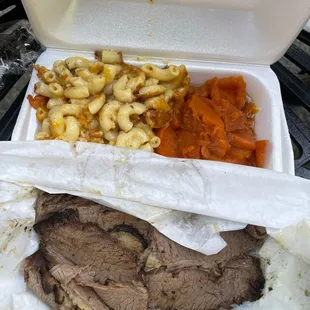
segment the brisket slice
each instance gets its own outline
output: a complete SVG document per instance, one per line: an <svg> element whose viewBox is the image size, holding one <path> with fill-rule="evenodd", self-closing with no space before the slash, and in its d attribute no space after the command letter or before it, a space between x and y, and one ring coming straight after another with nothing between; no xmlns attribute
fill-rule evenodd
<svg viewBox="0 0 310 310"><path fill-rule="evenodd" d="M91 288L79 285L73 278L78 274L78 267L73 265L56 265L52 269L48 270L52 277L53 277L60 282L62 287L66 292L69 296L73 303L75 305L84 310L109 310L109 308ZM70 278L67 276L70 275Z"/></svg>
<svg viewBox="0 0 310 310"><path fill-rule="evenodd" d="M42 251L48 246L53 246L55 250L67 260L78 266L89 266L95 274L95 280L103 284L107 280L113 280L119 282L124 282L139 281L140 278L136 271L136 256L131 252L125 249L116 241L111 238L109 234L100 229L97 225L85 224L72 220L57 218L53 218L41 222L35 225L35 229L40 237Z"/></svg>
<svg viewBox="0 0 310 310"><path fill-rule="evenodd" d="M25 280L38 296L57 309L78 309L145 310L149 309L176 310L202 310L226 308L233 304L256 300L260 295L264 280L258 260L248 256L249 252L259 249L263 243L266 235L264 229L249 225L245 230L221 233L228 246L216 255L207 256L184 247L168 239L147 223L134 217L80 198L67 195L54 195L42 194L36 205L37 221L35 228L41 240L39 253L45 263L28 258L25 265ZM56 304L57 296L69 304ZM53 292L57 287L57 295Z"/></svg>
<svg viewBox="0 0 310 310"><path fill-rule="evenodd" d="M108 306L115 310L148 310L148 292L142 283L133 282L132 284L128 284L111 282L104 285L92 282L90 282L85 284L93 289L105 302Z"/></svg>
<svg viewBox="0 0 310 310"><path fill-rule="evenodd" d="M149 249L150 255L147 259L146 263L148 266L148 259L155 260L157 267L163 266L167 267L167 271L173 271L185 268L189 268L196 267L210 272L216 274L219 267L223 266L232 259L238 257L242 256L256 249L260 248L263 243L264 239L257 239L253 237L244 230L225 232L221 234L221 235L227 243L227 245L223 250L216 254L207 256L203 254L184 247L174 242L163 235L154 228L150 230L149 239Z"/></svg>
<svg viewBox="0 0 310 310"><path fill-rule="evenodd" d="M53 309L60 309L60 307L66 307L70 309L75 309L74 305L68 295L63 289L58 281L50 275L47 269L46 262L44 258L39 251L26 258L24 266L24 278L28 286L41 300L45 302Z"/></svg>
<svg viewBox="0 0 310 310"><path fill-rule="evenodd" d="M145 221L124 213L108 208L96 203L82 198L69 195L51 195L43 192L39 197L36 204L36 223L55 215L53 214L69 209L74 212L75 216L81 223L93 223L98 225L102 229L106 231L110 231L121 225L127 225L136 229L143 237L147 236L150 224Z"/></svg>
<svg viewBox="0 0 310 310"><path fill-rule="evenodd" d="M258 262L254 258L246 257L230 261L222 271L222 275L217 280L211 280L207 272L197 269L185 269L172 273L164 271L147 275L147 285L149 292L149 307L163 310L169 309L188 310L201 310L225 308L233 304L239 304L245 301L253 301L260 297L260 293L264 284L264 280Z"/></svg>
<svg viewBox="0 0 310 310"><path fill-rule="evenodd" d="M61 255L51 246L47 245L45 252L47 259L50 263L49 266L53 266L50 270L51 275L61 282L68 293L72 290L72 286L78 287L82 286L87 288L87 292L94 300L95 298L92 293L88 293L89 290L96 292L103 302L114 310L134 310L136 309L147 310L148 293L142 282L134 282L132 283L116 283L112 281L106 281L106 284L94 283L95 276L95 272L91 271L90 266L80 267L67 260Z"/></svg>
<svg viewBox="0 0 310 310"><path fill-rule="evenodd" d="M36 216L36 223L46 219L52 216L55 212L59 212L68 209L76 209L86 207L94 207L93 211L94 219L97 214L98 210L104 211L105 207L91 201L78 197L65 194L56 195L52 195L45 193L41 193L38 198L35 206ZM90 217L93 214L89 214Z"/></svg>
<svg viewBox="0 0 310 310"><path fill-rule="evenodd" d="M47 219L50 217L62 219L65 217L68 219L79 221L82 223L92 223L97 225L102 229L108 232L112 238L121 243L123 247L136 254L142 253L147 246L147 241L142 235L148 236L147 235L150 225L146 222L129 215L103 207L100 205L84 199L82 198L74 197L73 201L68 200L68 195L56 195L55 199L50 198L51 195L46 194L42 194L37 202L36 208L40 215L37 219Z"/></svg>

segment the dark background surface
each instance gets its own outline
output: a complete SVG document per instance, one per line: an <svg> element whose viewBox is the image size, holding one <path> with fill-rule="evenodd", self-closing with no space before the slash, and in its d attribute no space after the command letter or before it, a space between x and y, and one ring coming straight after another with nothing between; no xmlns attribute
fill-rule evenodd
<svg viewBox="0 0 310 310"><path fill-rule="evenodd" d="M298 37L282 59L271 66L272 70L276 73L280 82L281 89L286 116L294 151L295 159L295 171L297 175L305 178L310 179L310 71L310 34L302 30ZM29 59L21 64L17 61L12 66L0 79L0 140L5 141L10 140L11 136L20 108L22 102L25 95L31 72L31 65L35 60L36 56L43 50L39 43L30 35L23 21L10 35L8 30L13 28L17 20L23 20L27 19L25 12L19 0L0 0L0 11L1 11L13 5L17 6L13 10L3 16L0 16L0 60L8 58L16 57L24 51L29 52ZM23 50L19 50L18 47L22 46ZM11 54L6 51L12 50Z"/></svg>

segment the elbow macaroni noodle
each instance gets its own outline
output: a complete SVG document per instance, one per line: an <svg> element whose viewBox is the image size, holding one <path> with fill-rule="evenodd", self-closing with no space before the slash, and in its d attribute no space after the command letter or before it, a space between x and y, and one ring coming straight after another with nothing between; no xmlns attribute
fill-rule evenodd
<svg viewBox="0 0 310 310"><path fill-rule="evenodd" d="M156 79L160 81L167 82L172 80L179 76L180 72L178 67L172 65L165 69L162 69L152 64L146 64L141 67L141 68L146 75L147 77Z"/></svg>
<svg viewBox="0 0 310 310"><path fill-rule="evenodd" d="M36 112L36 116L39 121L42 122L43 122L46 117L48 116L48 112L43 109L44 108L39 107Z"/></svg>
<svg viewBox="0 0 310 310"><path fill-rule="evenodd" d="M61 60L58 61L56 61L53 66L54 71L60 76L62 77L67 76L65 77L70 77L73 75L67 67L65 62Z"/></svg>
<svg viewBox="0 0 310 310"><path fill-rule="evenodd" d="M88 86L89 94L91 95L95 95L101 92L103 89L105 85L105 77L97 75L95 76L93 76L92 79L88 82Z"/></svg>
<svg viewBox="0 0 310 310"><path fill-rule="evenodd" d="M75 74L79 77L85 80L86 81L88 81L92 79L93 75L89 70L88 68L78 68L75 70Z"/></svg>
<svg viewBox="0 0 310 310"><path fill-rule="evenodd" d="M121 106L120 102L116 100L112 100L103 106L101 110L99 112L99 119L100 125L104 132L107 132L117 127L116 126L118 112Z"/></svg>
<svg viewBox="0 0 310 310"><path fill-rule="evenodd" d="M42 123L42 132L44 132L48 134L49 135L51 134L50 129L50 122L48 118L45 118Z"/></svg>
<svg viewBox="0 0 310 310"><path fill-rule="evenodd" d="M65 102L62 98L50 98L47 103L47 107L49 110L55 106L62 104L66 103Z"/></svg>
<svg viewBox="0 0 310 310"><path fill-rule="evenodd" d="M72 77L68 79L69 83L73 84L71 85L73 86L77 86L75 87L82 86L88 86L88 82L87 82L83 79L80 77Z"/></svg>
<svg viewBox="0 0 310 310"><path fill-rule="evenodd" d="M104 137L106 140L115 142L118 136L118 130L114 129L112 130L107 131L104 133Z"/></svg>
<svg viewBox="0 0 310 310"><path fill-rule="evenodd" d="M65 62L66 64L69 69L70 70L83 67L88 67L89 62L86 58L80 57L70 57L65 60Z"/></svg>
<svg viewBox="0 0 310 310"><path fill-rule="evenodd" d="M106 95L108 96L113 95L113 85L116 83L114 82L111 83L105 86L103 91L105 95Z"/></svg>
<svg viewBox="0 0 310 310"><path fill-rule="evenodd" d="M64 92L64 96L67 98L74 99L83 99L88 98L90 94L89 95L89 90L87 86L74 86L66 88Z"/></svg>
<svg viewBox="0 0 310 310"><path fill-rule="evenodd" d="M117 100L118 100L124 103L128 102L132 102L135 98L133 95L133 93L132 89L128 88L127 87L128 77L126 74L121 77L121 78L117 80L113 86L113 94Z"/></svg>
<svg viewBox="0 0 310 310"><path fill-rule="evenodd" d="M137 91L139 88L143 87L146 80L146 77L144 72L142 71L138 71L136 77L130 79L127 84L127 88L129 88L133 91Z"/></svg>
<svg viewBox="0 0 310 310"><path fill-rule="evenodd" d="M44 83L45 82L37 82L34 87L34 89L35 93L46 97L51 98L53 97L53 95L50 91L49 89L49 85Z"/></svg>
<svg viewBox="0 0 310 310"><path fill-rule="evenodd" d="M89 103L89 99L70 99L70 103L72 104L85 105Z"/></svg>
<svg viewBox="0 0 310 310"><path fill-rule="evenodd" d="M80 126L76 118L72 116L69 116L64 119L65 124L65 130L63 134L59 137L57 138L61 140L74 142L77 141L78 138L80 133Z"/></svg>
<svg viewBox="0 0 310 310"><path fill-rule="evenodd" d="M145 87L150 86L157 85L159 84L159 80L158 80L154 78L149 78L145 81L145 85L144 85Z"/></svg>
<svg viewBox="0 0 310 310"><path fill-rule="evenodd" d="M103 73L104 78L105 76L106 81L106 85L108 85L112 83L115 79L116 75L118 74L122 71L122 67L120 65L116 65L104 64Z"/></svg>
<svg viewBox="0 0 310 310"><path fill-rule="evenodd" d="M52 110L48 113L50 125L51 134L53 138L56 138L62 135L64 131L65 127L64 123L64 119L63 114L59 111L55 110L57 111L52 112Z"/></svg>
<svg viewBox="0 0 310 310"><path fill-rule="evenodd" d="M100 61L94 61L96 62L91 62L90 61L89 66L88 68L90 72L94 74L98 74L102 71L104 67L104 63L103 63Z"/></svg>
<svg viewBox="0 0 310 310"><path fill-rule="evenodd" d="M102 95L101 95L97 97L88 104L88 107L91 114L95 114L99 112L99 111L103 106L105 102L105 97L103 93Z"/></svg>
<svg viewBox="0 0 310 310"><path fill-rule="evenodd" d="M134 103L122 105L119 110L117 116L117 121L119 126L123 131L128 132L133 126L133 124L131 120L130 121L130 116L135 114L140 115L146 111L146 107L143 103L134 102Z"/></svg>
<svg viewBox="0 0 310 310"><path fill-rule="evenodd" d="M55 72L51 71L46 71L43 75L43 81L48 84L53 83L55 83L57 81L57 77Z"/></svg>
<svg viewBox="0 0 310 310"><path fill-rule="evenodd" d="M166 89L164 86L160 85L151 85L153 86L148 86L144 87L139 90L139 98L143 99L143 100L157 96L162 94L165 93Z"/></svg>
<svg viewBox="0 0 310 310"><path fill-rule="evenodd" d="M140 149L145 151L154 152L154 150L152 146L151 147L150 143L146 143L142 145L141 145Z"/></svg>
<svg viewBox="0 0 310 310"><path fill-rule="evenodd" d="M102 50L104 51L95 52L96 57L101 61L104 63L111 64L122 63L123 61L122 53L118 51L108 50Z"/></svg>
<svg viewBox="0 0 310 310"><path fill-rule="evenodd" d="M117 146L128 148L139 149L142 145L148 141L148 139L147 134L141 129L137 128L133 128L128 132L121 131L118 135L115 146L116 145Z"/></svg>
<svg viewBox="0 0 310 310"><path fill-rule="evenodd" d="M62 97L64 95L64 91L62 86L60 84L56 83L52 83L48 85L49 90L51 94L55 97Z"/></svg>
<svg viewBox="0 0 310 310"><path fill-rule="evenodd" d="M152 64L146 64L139 67L132 66L124 63L121 52L108 50L95 53L97 60L92 61L82 57L70 57L64 60L56 60L51 71L43 66L35 65L40 81L35 84L34 93L46 97L46 104L37 108L36 115L37 119L41 124L41 130L37 132L35 137L39 140L54 139L74 142L78 141L102 143L123 147L143 150L153 152L161 143L160 138L154 133L153 129L146 121L148 111L159 110L170 114L170 107L169 103L173 98L183 94L186 89L187 72L185 66L176 66L172 65L161 68Z"/></svg>
<svg viewBox="0 0 310 310"><path fill-rule="evenodd" d="M152 138L151 139L149 142L152 147L152 148L156 148L159 147L159 146L161 142L160 138L156 136Z"/></svg>

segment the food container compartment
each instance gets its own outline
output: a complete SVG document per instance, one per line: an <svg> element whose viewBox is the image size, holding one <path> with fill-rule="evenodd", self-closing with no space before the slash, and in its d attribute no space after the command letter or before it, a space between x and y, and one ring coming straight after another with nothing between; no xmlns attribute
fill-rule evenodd
<svg viewBox="0 0 310 310"><path fill-rule="evenodd" d="M299 0L298 5L294 2L275 0L271 2L252 0L224 1L206 0L183 0L127 1L91 0L87 1L77 0L22 0L36 37L48 48L38 59L38 63L50 68L55 60L62 59L70 56L79 55L92 59L94 50L107 49L121 50L126 56L124 60L132 64L140 64L148 62L164 65L163 58L169 57L168 62L172 64L186 64L193 84L200 84L212 77L217 77L243 75L247 85L247 91L261 111L257 114L255 130L258 139L268 139L270 143L267 150L265 168L289 173L293 173L293 155L283 108L278 80L269 66L280 58L309 18L310 9L308 0ZM33 140L38 126L34 111L25 99L11 140ZM38 80L34 71L27 94L33 94L33 85ZM289 25L286 20L292 21Z"/></svg>
<svg viewBox="0 0 310 310"><path fill-rule="evenodd" d="M241 64L226 64L207 62L188 61L173 59L148 58L128 57L125 56L125 61L134 65L141 65L146 62L150 62L162 66L166 63L179 65L182 64L186 65L193 85L198 85L203 83L208 79L215 77L235 76L242 75L247 83L247 91L249 95L260 109L260 111L256 116L256 121L255 130L258 140L266 139L270 141L267 152L265 167L271 169L278 171L283 171L282 154L291 152L291 145L288 137L283 134L281 117L283 113L283 108L278 81L272 70L266 66L252 66ZM12 136L12 140L21 141L34 140L35 133L39 128L39 123L36 118L35 111L30 105L27 98L25 98ZM94 54L90 52L62 51L57 50L49 49L39 57L37 63L51 69L54 61L76 55L85 57L89 59L94 59ZM39 80L36 75L36 70L34 70L31 79L26 95L30 94L34 95L34 84Z"/></svg>

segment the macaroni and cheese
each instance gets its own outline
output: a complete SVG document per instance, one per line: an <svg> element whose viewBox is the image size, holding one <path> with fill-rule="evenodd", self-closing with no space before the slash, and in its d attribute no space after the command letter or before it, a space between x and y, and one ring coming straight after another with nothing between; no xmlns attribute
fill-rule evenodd
<svg viewBox="0 0 310 310"><path fill-rule="evenodd" d="M175 66L171 65L164 68L160 68L152 64L147 64L140 67L124 63L122 53L117 51L105 50L103 51L95 52L96 60L90 60L83 57L70 57L66 59L54 61L53 68L49 69L39 65L34 65L40 80L34 87L35 97L28 96L30 103L36 110L36 116L42 127L36 134L37 140L55 139L73 142L80 141L102 143L123 147L146 150L152 152L159 147L161 140L156 135L146 112L157 111L170 114L170 101L181 93L182 88L186 88L185 94L189 89L188 76L185 66Z"/></svg>

